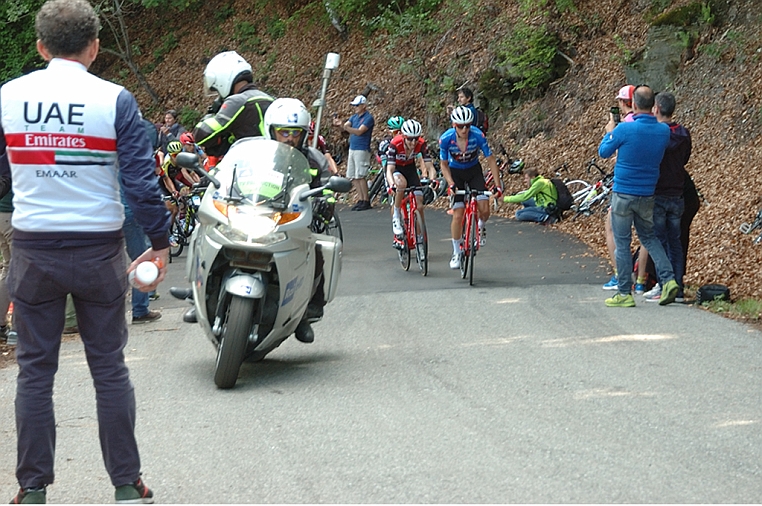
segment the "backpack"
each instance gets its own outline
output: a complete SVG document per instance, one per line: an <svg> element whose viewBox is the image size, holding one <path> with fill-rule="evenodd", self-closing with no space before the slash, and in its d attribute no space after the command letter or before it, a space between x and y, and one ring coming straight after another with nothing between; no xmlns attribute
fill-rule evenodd
<svg viewBox="0 0 762 506"><path fill-rule="evenodd" d="M483 110L479 108L475 108L475 113L473 123L473 125L480 129L484 134L487 134L489 129L489 120L487 114Z"/></svg>
<svg viewBox="0 0 762 506"><path fill-rule="evenodd" d="M567 186L561 179L557 178L553 178L549 180L555 187L557 191L558 199L557 197L556 208L561 212L570 210L573 204L573 198Z"/></svg>

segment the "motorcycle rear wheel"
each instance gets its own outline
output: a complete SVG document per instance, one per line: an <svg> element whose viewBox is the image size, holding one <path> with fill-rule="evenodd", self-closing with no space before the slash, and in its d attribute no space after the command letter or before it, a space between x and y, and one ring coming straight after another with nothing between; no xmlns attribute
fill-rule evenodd
<svg viewBox="0 0 762 506"><path fill-rule="evenodd" d="M222 389L232 388L236 382L240 368L245 356L249 333L251 328L251 317L254 313L255 300L236 296L232 296L219 344L214 376L214 381L217 386Z"/></svg>

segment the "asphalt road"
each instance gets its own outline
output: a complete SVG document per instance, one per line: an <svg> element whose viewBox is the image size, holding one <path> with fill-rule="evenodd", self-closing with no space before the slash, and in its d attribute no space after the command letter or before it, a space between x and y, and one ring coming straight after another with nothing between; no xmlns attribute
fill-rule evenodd
<svg viewBox="0 0 762 506"><path fill-rule="evenodd" d="M429 277L401 269L392 247L388 208L354 213L342 208L346 244L340 292L316 327L317 341L309 346L290 339L259 364L244 364L235 389L219 391L212 382L215 350L197 327L181 323L184 302L171 300L166 289L182 282L183 263L175 263L157 306L165 316L157 323L132 327L127 353L138 400L138 434L145 480L163 503L671 503L759 503L762 499L762 333L690 306L639 303L636 308L605 308L600 286L610 276L601 261L579 243L549 228L500 219L489 222L488 244L477 258L475 287L449 269L448 217L441 210L427 212L432 261ZM52 503L112 503L113 493L100 456L92 386L79 341L63 344L55 396L58 425L57 478L47 494ZM14 368L0 370L0 491L9 500L15 492Z"/></svg>

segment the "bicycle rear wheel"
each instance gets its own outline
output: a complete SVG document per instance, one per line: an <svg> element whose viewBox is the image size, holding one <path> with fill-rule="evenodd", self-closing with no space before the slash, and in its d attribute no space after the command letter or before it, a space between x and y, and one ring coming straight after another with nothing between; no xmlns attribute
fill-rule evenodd
<svg viewBox="0 0 762 506"><path fill-rule="evenodd" d="M426 276L428 272L428 247L426 226L420 211L416 210L414 218L415 247L416 253L416 259L420 270L423 276Z"/></svg>
<svg viewBox="0 0 762 506"><path fill-rule="evenodd" d="M469 242L470 262L469 279L469 283L472 287L474 283L474 270L475 258L479 244L478 245L479 238L477 232L478 221L474 215L470 221L468 234Z"/></svg>

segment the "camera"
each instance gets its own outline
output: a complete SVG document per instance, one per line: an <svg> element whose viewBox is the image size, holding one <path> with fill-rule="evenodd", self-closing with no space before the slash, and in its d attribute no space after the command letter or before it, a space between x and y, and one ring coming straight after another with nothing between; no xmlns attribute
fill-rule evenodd
<svg viewBox="0 0 762 506"><path fill-rule="evenodd" d="M612 115L615 123L617 123L621 122L620 110L619 107L611 107L610 112Z"/></svg>

